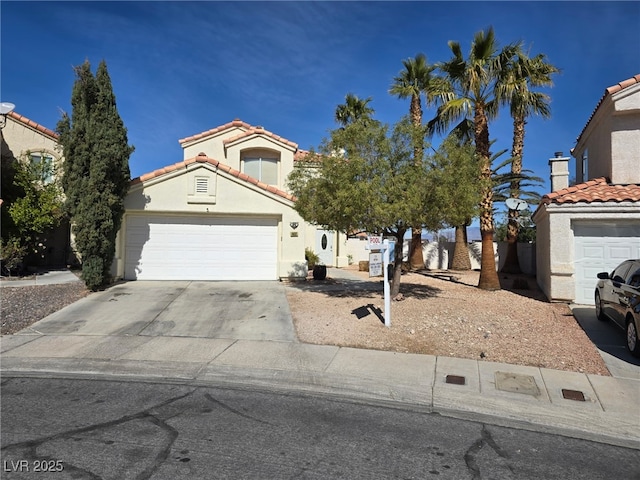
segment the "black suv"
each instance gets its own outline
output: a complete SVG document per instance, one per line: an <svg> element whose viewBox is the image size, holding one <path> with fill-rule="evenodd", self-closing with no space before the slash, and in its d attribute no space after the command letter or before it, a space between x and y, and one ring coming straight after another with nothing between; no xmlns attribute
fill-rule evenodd
<svg viewBox="0 0 640 480"><path fill-rule="evenodd" d="M640 327L640 260L626 260L610 273L604 272L597 274L598 280L595 292L595 300L596 312L598 319L603 320L610 319L625 330L627 339L626 343L628 350L634 355L640 358L640 340L638 334Z"/></svg>

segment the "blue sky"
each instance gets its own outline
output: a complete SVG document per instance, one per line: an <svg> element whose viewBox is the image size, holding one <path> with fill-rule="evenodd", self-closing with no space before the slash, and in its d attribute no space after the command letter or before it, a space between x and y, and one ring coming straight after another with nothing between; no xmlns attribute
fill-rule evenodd
<svg viewBox="0 0 640 480"><path fill-rule="evenodd" d="M144 2L25 2L3 1L0 6L1 30L1 100L16 104L17 112L54 130L62 110L70 111L70 97L74 79L73 67L88 59L94 70L102 59L106 60L121 115L128 130L129 141L136 149L130 160L132 178L183 159L178 140L239 118L296 142L302 150L317 146L334 126L333 113L347 92L370 98L378 119L392 124L408 112L409 102L388 95L393 77L402 69L401 61L423 51L431 63L450 59L449 40L459 41L466 56L473 33L492 25L501 46L521 39L533 55L542 52L561 70L549 92L552 98L552 119L530 118L525 141L524 165L546 180L539 193L548 192L548 160L556 150L568 153L607 87L640 73L640 2ZM506 110L489 127L495 150L511 148L511 121ZM425 121L433 116L434 110L425 109Z"/></svg>

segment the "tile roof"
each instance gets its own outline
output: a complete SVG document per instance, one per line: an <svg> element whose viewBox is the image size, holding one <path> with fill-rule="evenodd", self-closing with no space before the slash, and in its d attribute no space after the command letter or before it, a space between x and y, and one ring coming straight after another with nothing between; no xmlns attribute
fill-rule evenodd
<svg viewBox="0 0 640 480"><path fill-rule="evenodd" d="M30 127L52 138L57 141L59 139L59 135L55 132L31 120L24 116L13 111L8 113L8 116L12 118L18 122Z"/></svg>
<svg viewBox="0 0 640 480"><path fill-rule="evenodd" d="M253 135L264 135L270 137L279 142L292 147L292 148L297 149L298 145L295 143L264 129L262 126L257 126L255 127L251 127L246 131L235 136L224 140L223 143L226 145L234 142L240 139L252 136Z"/></svg>
<svg viewBox="0 0 640 480"><path fill-rule="evenodd" d="M597 111L607 96L612 95L626 88L636 84L640 82L640 74L636 74L635 76L628 79L622 81L616 84L605 89L604 93L593 111L584 127L576 139L577 144Z"/></svg>
<svg viewBox="0 0 640 480"><path fill-rule="evenodd" d="M541 200L541 204L558 203L556 204L586 202L586 203L601 202L640 202L640 184L614 184L608 183L608 179L604 177L600 177L577 185L566 188L544 195Z"/></svg>
<svg viewBox="0 0 640 480"><path fill-rule="evenodd" d="M265 135L272 138L277 141L290 146L295 149L299 146L295 143L282 137L277 135L261 126L254 126L235 118L233 121L204 132L188 137L179 140L179 143L182 144L201 139L229 129L235 127L243 128L245 131L231 138L224 140L224 144L232 143L242 138L248 137L252 135Z"/></svg>
<svg viewBox="0 0 640 480"><path fill-rule="evenodd" d="M192 158L153 171L136 178L131 181L131 185L141 184L148 180L159 177L174 171L186 168L189 165L195 163L208 163L229 174L269 192L291 201L297 200L294 196L271 185L266 184L253 177L249 176L244 173L234 169L227 165L208 157L204 153L200 153L197 157Z"/></svg>
<svg viewBox="0 0 640 480"><path fill-rule="evenodd" d="M238 119L234 119L233 121L198 134L178 140L180 144L183 144L192 141L207 137L215 134L234 127L238 127L248 129L254 128L249 124Z"/></svg>

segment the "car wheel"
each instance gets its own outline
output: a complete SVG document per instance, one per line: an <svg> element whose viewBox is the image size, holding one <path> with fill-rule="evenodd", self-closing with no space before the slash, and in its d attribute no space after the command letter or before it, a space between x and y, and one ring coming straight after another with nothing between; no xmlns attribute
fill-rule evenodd
<svg viewBox="0 0 640 480"><path fill-rule="evenodd" d="M599 292L596 289L595 296L595 303L596 315L598 319L602 321L606 321L607 319L606 315L604 314L602 302Z"/></svg>
<svg viewBox="0 0 640 480"><path fill-rule="evenodd" d="M638 332L635 323L632 318L628 318L627 321L626 334L627 332L627 347L630 352L635 356L640 357L640 341L638 337Z"/></svg>

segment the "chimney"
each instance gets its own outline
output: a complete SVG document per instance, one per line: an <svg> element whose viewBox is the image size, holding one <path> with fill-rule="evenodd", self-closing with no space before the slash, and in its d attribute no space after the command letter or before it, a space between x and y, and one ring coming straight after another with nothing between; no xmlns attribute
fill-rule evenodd
<svg viewBox="0 0 640 480"><path fill-rule="evenodd" d="M563 152L559 151L554 153L554 158L549 159L550 171L551 190L552 192L566 188L569 186L569 157L564 157Z"/></svg>

